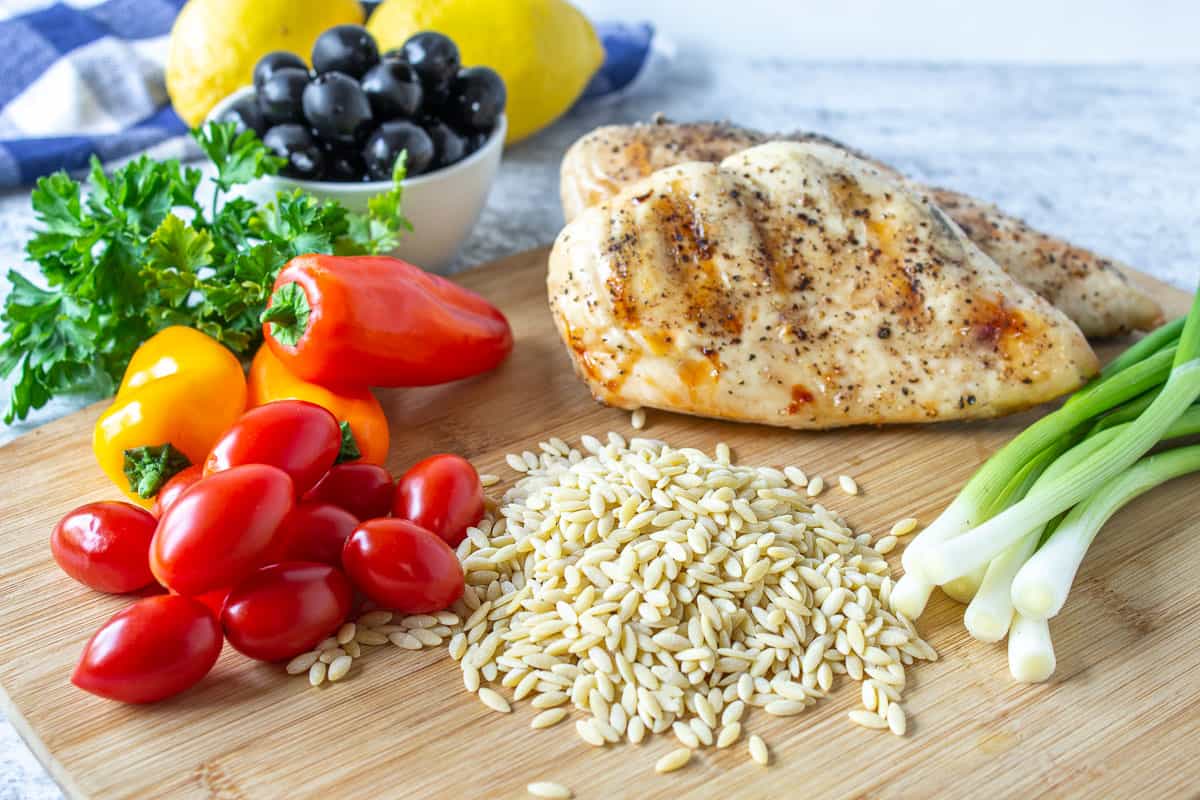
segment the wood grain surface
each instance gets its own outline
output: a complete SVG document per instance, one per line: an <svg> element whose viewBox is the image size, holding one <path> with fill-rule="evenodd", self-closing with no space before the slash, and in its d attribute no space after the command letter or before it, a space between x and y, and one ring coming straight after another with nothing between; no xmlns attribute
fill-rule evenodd
<svg viewBox="0 0 1200 800"><path fill-rule="evenodd" d="M680 772L657 776L652 764L677 744L664 736L601 750L585 745L568 725L532 732L527 703L508 715L495 714L462 689L459 670L442 648L414 653L387 646L367 653L344 682L315 689L276 666L253 663L226 648L214 672L192 691L152 707L129 707L95 698L69 686L69 674L89 634L128 600L93 593L63 576L51 559L47 537L58 518L73 506L117 495L91 460L90 434L99 406L35 430L0 451L0 696L13 723L69 796L228 798L521 798L531 780L553 780L571 787L578 798L722 797L1196 797L1200 776L1200 511L1196 479L1182 479L1132 503L1110 523L1089 554L1064 613L1051 622L1059 665L1052 682L1036 686L1015 685L1008 675L1005 648L971 641L961 626L961 607L938 594L918 626L943 657L909 669L907 738L858 728L845 715L859 700L858 684L844 680L833 696L793 719L750 714L745 728L764 737L773 753L769 769L752 763L743 742L727 750L703 750ZM544 303L545 251L534 251L464 274L462 282L486 294L510 316L518 341L513 357L496 373L451 386L380 393L394 431L390 467L395 471L434 451L462 452L484 470L513 478L502 457L555 434L574 444L582 433L631 432L628 414L597 406L571 370ZM800 465L812 475L854 474L863 490L857 498L830 489L821 499L860 531L878 532L905 515L930 521L987 455L1033 419L1033 413L994 422L804 433L650 412L646 435L706 449L726 440L743 463ZM1186 310L1186 294L1136 275L1173 315Z"/></svg>

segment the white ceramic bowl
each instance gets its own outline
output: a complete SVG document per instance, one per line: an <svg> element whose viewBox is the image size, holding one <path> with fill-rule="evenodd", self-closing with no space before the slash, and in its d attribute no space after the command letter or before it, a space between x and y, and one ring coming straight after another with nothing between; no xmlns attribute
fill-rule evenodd
<svg viewBox="0 0 1200 800"><path fill-rule="evenodd" d="M492 134L481 148L455 164L436 171L404 180L403 212L412 223L414 230L404 235L393 254L433 272L441 272L449 265L479 219L500 163L507 124L506 117L501 116ZM391 188L390 181L351 183L301 180L280 176L266 176L242 187L236 193L260 203L273 199L277 192L301 188L319 198L336 200L349 209L358 212L366 212L368 199ZM206 119L215 119L236 101L253 93L253 87L244 87L219 102Z"/></svg>

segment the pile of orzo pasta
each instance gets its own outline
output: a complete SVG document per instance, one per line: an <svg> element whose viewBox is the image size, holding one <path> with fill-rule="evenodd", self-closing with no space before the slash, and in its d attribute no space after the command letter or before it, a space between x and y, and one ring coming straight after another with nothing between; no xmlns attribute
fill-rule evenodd
<svg viewBox="0 0 1200 800"><path fill-rule="evenodd" d="M694 749L737 743L750 707L775 716L796 716L830 692L839 674L862 682L862 707L849 713L857 724L904 734L907 722L901 701L907 664L937 656L908 620L888 610L892 581L887 563L865 534L855 535L844 522L807 496L800 470L736 466L722 443L713 458L699 450L610 433L606 442L585 435L578 450L555 438L507 462L522 475L457 549L466 575L466 592L452 612L393 621L378 611L349 636L415 648L449 639L449 653L460 663L465 687L496 711L509 712L511 702L527 700L534 709L533 728L554 727L576 710L575 732L596 747L670 731L682 747L661 757L655 768L667 772L687 764ZM318 652L296 660L293 672L315 669L333 660ZM748 752L757 763L768 764L770 753L761 738L750 736ZM902 536L916 525L904 520L891 533ZM325 652L343 649L332 639Z"/></svg>

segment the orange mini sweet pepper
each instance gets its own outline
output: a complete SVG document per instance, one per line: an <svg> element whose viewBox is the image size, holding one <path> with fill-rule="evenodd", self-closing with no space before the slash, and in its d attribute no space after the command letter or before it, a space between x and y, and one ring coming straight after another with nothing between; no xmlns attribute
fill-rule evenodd
<svg viewBox="0 0 1200 800"><path fill-rule="evenodd" d="M358 460L383 466L389 447L389 431L387 419L379 402L367 387L332 389L308 382L292 374L265 343L257 352L250 367L248 384L249 406L253 407L277 400L294 399L307 401L323 407L332 413L343 427L348 426L353 439L344 443L342 452L351 456L348 460ZM355 446L358 453L357 457L353 456Z"/></svg>
<svg viewBox="0 0 1200 800"><path fill-rule="evenodd" d="M215 442L245 410L247 387L241 363L226 347L202 332L183 326L171 326L148 338L134 353L113 403L100 417L93 431L93 450L100 467L131 500L149 509L160 487L176 473L194 463L202 463Z"/></svg>

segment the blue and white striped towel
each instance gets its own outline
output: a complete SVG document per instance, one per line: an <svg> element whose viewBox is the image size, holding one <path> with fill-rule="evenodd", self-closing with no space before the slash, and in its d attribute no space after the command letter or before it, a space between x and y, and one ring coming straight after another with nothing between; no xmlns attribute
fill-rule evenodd
<svg viewBox="0 0 1200 800"><path fill-rule="evenodd" d="M1 0L0 5L0 187L23 186L56 169L79 170L94 153L107 163L153 147L156 157L192 155L185 136L187 127L170 107L163 76L169 30L184 0ZM581 103L628 91L650 57L654 35L652 26L601 22L596 26L606 51L606 61L585 92Z"/></svg>

